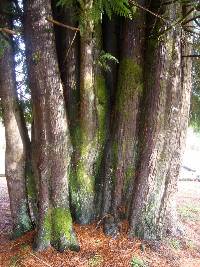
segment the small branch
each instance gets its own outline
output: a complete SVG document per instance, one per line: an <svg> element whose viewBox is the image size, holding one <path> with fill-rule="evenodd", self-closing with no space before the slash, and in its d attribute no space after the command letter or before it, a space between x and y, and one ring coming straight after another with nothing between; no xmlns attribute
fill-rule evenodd
<svg viewBox="0 0 200 267"><path fill-rule="evenodd" d="M162 21L167 22L167 20L158 14L155 13L145 7L140 5L140 4L134 2L136 1L130 0L129 0L133 6L135 6L147 12L156 17L161 19Z"/></svg>
<svg viewBox="0 0 200 267"><path fill-rule="evenodd" d="M186 19L194 10L194 8L190 9L181 19L180 17L177 21L173 21L175 22L173 23L166 29L160 33L160 37L161 36L169 31L179 24L182 25L182 24Z"/></svg>
<svg viewBox="0 0 200 267"><path fill-rule="evenodd" d="M200 55L182 55L182 57L187 57L196 58L200 58Z"/></svg>
<svg viewBox="0 0 200 267"><path fill-rule="evenodd" d="M200 18L200 15L197 16L192 18L186 21L184 21L183 25L184 23L184 25L194 20L195 21Z"/></svg>
<svg viewBox="0 0 200 267"><path fill-rule="evenodd" d="M75 31L80 31L80 29L75 27L70 26L59 22L51 18L46 18L47 21L56 25L59 26L69 29Z"/></svg>
<svg viewBox="0 0 200 267"><path fill-rule="evenodd" d="M162 5L168 5L173 4L179 1L177 0L172 0L174 1L170 1L162 3ZM191 6L192 3L196 3L196 0L192 0L194 1L188 1L186 2L185 0L185 4L190 4Z"/></svg>
<svg viewBox="0 0 200 267"><path fill-rule="evenodd" d="M75 40L77 33L77 31L76 31L72 40L68 49L68 52L67 50L65 61L68 56L72 46Z"/></svg>
<svg viewBox="0 0 200 267"><path fill-rule="evenodd" d="M7 34L12 35L16 35L18 34L14 31L7 28L0 28L0 31Z"/></svg>

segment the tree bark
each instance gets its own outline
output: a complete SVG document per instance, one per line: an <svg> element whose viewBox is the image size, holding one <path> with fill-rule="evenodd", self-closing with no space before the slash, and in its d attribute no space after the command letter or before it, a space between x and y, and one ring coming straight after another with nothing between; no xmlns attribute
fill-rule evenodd
<svg viewBox="0 0 200 267"><path fill-rule="evenodd" d="M142 139L138 170L138 174L136 178L130 221L130 233L145 239L155 239L160 238L165 235L168 227L167 216L175 191L181 162L181 156L188 117L188 108L189 102L188 93L191 88L184 85L185 81L181 80L182 75L181 70L182 66L181 55L181 30L178 26L167 32L158 39L156 29L161 28L154 25L154 33L147 43L146 66L146 78L145 83L146 91L144 104L145 114L143 118L143 128L141 132L141 141ZM173 3L165 9L165 15L174 21L178 17L182 14L180 3ZM147 22L150 26L152 22L150 17L151 22ZM152 35L152 27L150 31Z"/></svg>
<svg viewBox="0 0 200 267"><path fill-rule="evenodd" d="M34 131L38 150L36 162L39 178L39 220L37 228L37 234L35 242L35 250L43 250L51 244L60 251L62 251L68 248L78 250L79 248L72 226L72 221L69 206L69 194L68 190L69 168L71 149L70 137L66 113L62 86L59 72L55 46L55 40L53 30L53 26L44 18L52 16L51 5L51 1L47 0L38 0L30 1L25 1L25 37L28 61L28 71L31 91L33 102L34 124Z"/></svg>
<svg viewBox="0 0 200 267"><path fill-rule="evenodd" d="M83 224L90 223L95 216L94 202L95 200L95 182L98 171L99 163L101 161L102 153L105 141L105 118L106 114L107 98L104 78L98 69L98 56L100 55L101 31L88 16L88 12L90 12L93 4L92 0L86 2L81 7L81 21L84 22L80 40L80 97L79 124L77 129L75 149L78 156L75 171L71 180L72 203L75 207L76 212L76 220Z"/></svg>
<svg viewBox="0 0 200 267"><path fill-rule="evenodd" d="M32 224L30 216L28 203L26 183L26 154L27 150L25 137L23 123L16 90L16 84L14 66L14 53L12 47L12 39L10 39L6 46L0 59L0 93L4 124L5 128L6 149L5 156L5 171L7 182L10 201L10 206L13 225L13 237L19 237L24 233L32 229ZM1 14L0 17L0 24L10 29L10 18ZM8 6L9 2L5 0L0 3L0 9L2 10Z"/></svg>
<svg viewBox="0 0 200 267"><path fill-rule="evenodd" d="M107 156L106 165L106 172L104 188L104 192L103 215L108 214L105 221L105 232L114 236L117 232L117 226L121 218L127 217L129 208L130 199L133 188L133 182L135 174L137 151L137 146L138 132L137 134L138 124L139 101L143 88L143 56L145 28L145 16L143 11L137 9L134 20L127 19L123 22L122 31L122 35L121 52L118 75L118 81L112 126L109 151ZM145 1L139 1L142 5Z"/></svg>
<svg viewBox="0 0 200 267"><path fill-rule="evenodd" d="M64 90L64 94L69 124L69 128L73 144L76 127L78 123L78 118L80 95L80 81L79 73L80 75L79 60L79 46L80 36L79 32L64 28L59 26L55 26L55 31L57 51L60 71L62 81ZM62 23L73 27L77 27L78 21L75 19L77 7L75 5L71 7L56 7L57 1L53 1L53 12L55 19L58 19Z"/></svg>

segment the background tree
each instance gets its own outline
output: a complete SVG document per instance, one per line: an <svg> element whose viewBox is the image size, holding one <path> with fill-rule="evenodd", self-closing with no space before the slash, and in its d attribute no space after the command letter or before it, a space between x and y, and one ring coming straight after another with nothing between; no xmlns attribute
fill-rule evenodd
<svg viewBox="0 0 200 267"><path fill-rule="evenodd" d="M2 34L0 37L4 45L0 59L0 89L1 105L3 113L3 120L5 128L6 149L5 160L5 172L8 188L13 226L13 236L16 237L20 236L24 233L32 229L32 224L29 211L27 190L26 185L26 159L27 153L26 130L24 126L22 114L20 107L16 89L16 83L14 65L14 57L12 37L11 35ZM7 12L11 7L10 2L5 0L0 2L0 24L6 28L11 29L11 20Z"/></svg>

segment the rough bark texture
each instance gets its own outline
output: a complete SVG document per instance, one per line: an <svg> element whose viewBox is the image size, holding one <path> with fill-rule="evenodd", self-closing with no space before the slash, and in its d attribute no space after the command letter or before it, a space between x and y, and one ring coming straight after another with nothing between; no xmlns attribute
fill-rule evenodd
<svg viewBox="0 0 200 267"><path fill-rule="evenodd" d="M97 73L97 69L99 50L100 35L99 30L94 32L95 25L88 16L93 4L93 1L86 1L81 10L81 21L84 22L80 42L80 96L79 123L77 130L75 149L78 155L78 159L76 165L76 169L71 180L72 203L75 207L77 221L83 224L91 222L95 215L94 205L95 193L95 180L97 173L102 150L105 138L105 107L107 102L105 90L105 81L103 77L100 73Z"/></svg>
<svg viewBox="0 0 200 267"><path fill-rule="evenodd" d="M111 136L109 144L110 146L106 163L106 174L104 188L104 192L103 215L108 214L105 226L105 231L113 235L117 232L115 225L119 222L120 216L127 216L129 208L130 198L133 187L133 180L135 172L137 149L137 125L139 102L139 98L143 89L143 56L145 25L145 19L144 12L140 10L137 10L132 21L127 19L123 22L122 31L122 48L120 58L120 62L118 74L118 82L116 96L116 101L114 107L114 113ZM145 1L138 1L143 5Z"/></svg>
<svg viewBox="0 0 200 267"><path fill-rule="evenodd" d="M32 224L29 211L26 184L26 144L24 136L24 129L16 91L16 84L14 68L14 55L12 47L12 40L10 39L5 48L2 57L0 57L0 94L3 113L3 118L5 129L6 148L5 161L5 170L10 200L10 206L13 223L13 237L17 237L32 229ZM9 18L4 15L0 14L0 24L6 27L10 27ZM0 8L1 11L9 5L9 1L1 1Z"/></svg>
<svg viewBox="0 0 200 267"><path fill-rule="evenodd" d="M159 41L156 36L147 43L147 51L146 80L145 84L146 88L145 102L145 114L143 123L141 151L137 179L136 177L135 190L133 200L132 213L130 218L131 234L147 239L154 239L162 237L165 234L168 227L166 220L170 205L170 200L173 200L173 196L176 190L176 186L181 162L181 155L188 117L187 115L183 113L182 107L184 106L184 112L188 112L187 108L189 104L188 92L191 88L185 86L181 78L181 54L180 29L178 26L170 31L166 32ZM165 14L173 20L181 14L181 4L175 3L166 8Z"/></svg>
<svg viewBox="0 0 200 267"><path fill-rule="evenodd" d="M74 140L74 135L76 131L76 127L78 123L78 107L80 99L79 68L79 46L80 36L79 32L64 28L63 27L55 26L56 40L58 58L59 62L59 66L61 77L63 84L65 101L66 105L67 113L69 120L69 127L72 138L72 143ZM59 20L59 22L75 27L77 27L76 10L76 6L62 8L60 7L55 7L57 2L58 1L54 1L54 17Z"/></svg>
<svg viewBox="0 0 200 267"><path fill-rule="evenodd" d="M50 244L60 251L70 248L75 250L79 249L74 232L73 233L71 214L69 208L69 200L68 183L69 173L68 169L70 161L71 147L63 94L63 90L58 68L53 30L53 26L44 19L52 16L51 9L51 2L48 0L36 0L34 1L25 1L25 36L28 61L28 68L30 85L33 102L34 118L34 131L37 143L38 152L37 154L36 165L38 169L39 181L39 222L37 228L37 234L35 242L35 249L41 250L49 246Z"/></svg>
<svg viewBox="0 0 200 267"><path fill-rule="evenodd" d="M82 8L81 15L84 20L84 30L81 37L80 44L80 99L81 97L80 106L80 115L79 128L77 131L78 141L77 139L78 159L76 169L76 173L72 179L73 179L74 184L72 188L72 203L74 204L76 211L76 220L83 224L88 223L92 220L94 212L94 180L93 165L96 158L96 115L95 104L94 81L94 69L93 65L94 55L94 40L92 35L94 27L93 22L87 18L87 13L91 8L93 4L93 1L87 1Z"/></svg>
<svg viewBox="0 0 200 267"><path fill-rule="evenodd" d="M74 217L78 219L79 215L76 215L76 211L79 210L77 207L75 183L76 176L74 171L78 162L79 156L79 117L80 95L80 64L79 59L80 33L65 28L59 27L55 27L56 39L57 51L59 63L59 67L64 89L64 95L67 113L68 117L69 127L72 145L73 149L70 168L70 179L69 183L70 197L71 197L70 201L73 218ZM54 17L64 24L76 27L78 27L76 18L75 20L76 12L76 8L75 4L74 6L62 8L60 7L54 7ZM56 5L56 1L54 1L54 5Z"/></svg>

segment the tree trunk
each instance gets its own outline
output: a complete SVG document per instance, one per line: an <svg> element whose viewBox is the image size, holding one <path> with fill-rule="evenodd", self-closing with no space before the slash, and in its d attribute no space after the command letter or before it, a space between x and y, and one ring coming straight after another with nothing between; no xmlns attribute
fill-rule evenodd
<svg viewBox="0 0 200 267"><path fill-rule="evenodd" d="M10 201L10 206L13 225L13 237L17 237L32 229L32 224L29 211L26 186L26 173L25 169L26 165L26 143L24 137L24 131L22 119L17 96L15 75L14 68L14 55L12 47L12 40L10 39L6 46L0 59L0 94L3 113L3 117L5 128L6 147L5 162L5 171L7 182ZM0 15L0 23L5 27L10 28L10 19L4 15ZM8 7L9 1L1 1L0 8L2 10L7 7Z"/></svg>
<svg viewBox="0 0 200 267"><path fill-rule="evenodd" d="M69 129L73 148L72 159L71 157L70 176L69 186L70 192L70 201L72 213L73 217L76 217L76 209L74 201L74 187L75 171L77 163L79 157L78 152L78 148L79 136L77 136L79 129L79 117L80 95L80 67L79 56L80 36L79 32L64 28L55 26L56 40L58 58L61 77L63 83L64 91L64 95L65 101L69 124ZM55 19L57 19L61 22L65 24L70 26L77 27L77 21L75 20L76 12L76 7L56 7L56 1L54 1L54 6L53 10Z"/></svg>
<svg viewBox="0 0 200 267"><path fill-rule="evenodd" d="M69 126L70 132L72 139L72 144L75 137L76 127L78 123L78 116L80 96L80 90L79 63L79 47L80 35L78 31L75 31L58 26L55 26L56 40L58 58L61 77L63 84L65 101L66 105L67 113L69 120ZM78 27L76 18L75 20L76 12L76 7L56 7L57 1L52 1L54 2L53 9L54 17L64 24L69 25L73 27Z"/></svg>
<svg viewBox="0 0 200 267"><path fill-rule="evenodd" d="M25 37L28 61L28 70L31 92L33 101L34 123L34 132L38 150L36 162L39 178L39 221L37 229L37 234L35 242L35 249L42 250L49 246L50 244L60 251L62 251L68 248L78 250L79 248L72 226L71 214L69 208L69 194L68 189L69 167L71 152L70 136L69 133L64 101L63 90L59 73L55 45L55 40L53 30L53 26L44 18L52 16L51 5L51 1L47 0L38 0L30 1L25 1Z"/></svg>
<svg viewBox="0 0 200 267"><path fill-rule="evenodd" d="M104 192L103 215L108 214L105 225L105 232L114 235L117 231L117 225L120 219L125 216L127 217L129 208L130 198L133 188L133 181L135 173L137 149L137 131L138 121L139 100L143 87L143 57L145 26L145 19L144 12L138 9L133 20L126 19L123 23L122 30L122 37L120 62L118 74L118 85L116 95L116 99L114 107L114 115L112 125L111 136L109 144L110 146L106 162L106 172L104 188ZM145 1L138 1L143 5Z"/></svg>
<svg viewBox="0 0 200 267"><path fill-rule="evenodd" d="M145 93L144 108L145 114L143 118L143 128L140 135L142 140L138 170L138 174L136 178L134 195L132 205L132 213L130 217L131 234L147 239L154 239L162 237L166 232L168 225L166 221L170 206L170 200L172 200L175 192L181 161L181 155L188 117L188 108L189 102L188 93L191 88L185 86L184 83L181 79L182 75L181 70L181 40L180 36L181 30L179 26L165 33L158 40L156 29L158 25L156 27L150 16L148 25L154 25L154 29L153 37L150 38L147 44L145 84L146 89ZM181 15L181 4L177 3L173 3L166 7L164 15L174 20ZM151 36L153 31L150 26ZM181 86L181 82L183 82L183 86Z"/></svg>
<svg viewBox="0 0 200 267"><path fill-rule="evenodd" d="M75 149L78 155L77 158L76 169L71 180L72 203L75 207L77 221L83 224L89 223L94 218L95 212L94 208L95 190L95 181L98 171L99 163L101 160L105 139L105 118L106 114L107 98L104 78L98 69L98 58L100 54L101 38L101 34L99 29L90 18L88 20L88 13L91 9L94 1L87 1L81 8L81 21L84 21L83 30L80 41L80 96L79 125L77 129ZM96 32L94 29L96 26Z"/></svg>

